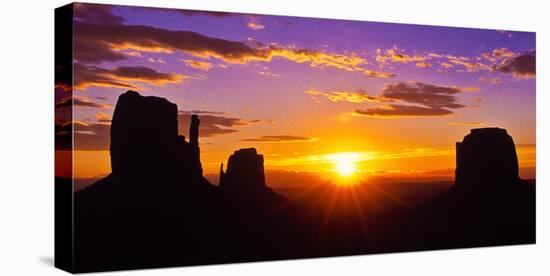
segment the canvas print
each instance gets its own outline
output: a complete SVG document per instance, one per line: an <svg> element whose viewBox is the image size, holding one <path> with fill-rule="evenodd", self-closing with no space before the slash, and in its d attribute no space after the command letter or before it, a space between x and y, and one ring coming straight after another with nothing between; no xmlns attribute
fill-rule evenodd
<svg viewBox="0 0 550 276"><path fill-rule="evenodd" d="M126 6L75 3L56 9L55 155L56 159L56 267L72 272L83 272L263 261L535 243L536 119L536 37L534 32L449 27Z"/></svg>

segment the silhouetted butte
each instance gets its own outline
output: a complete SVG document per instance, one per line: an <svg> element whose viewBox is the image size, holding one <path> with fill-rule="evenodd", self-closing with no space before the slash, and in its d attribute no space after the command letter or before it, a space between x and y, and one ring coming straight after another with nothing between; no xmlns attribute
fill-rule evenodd
<svg viewBox="0 0 550 276"><path fill-rule="evenodd" d="M472 129L470 134L464 137L463 142L456 142L456 163L455 178L456 184L455 189L459 190L474 190L477 192L486 192L495 191L495 189L505 189L507 185L513 185L520 182L518 160L514 142L512 138L505 129L497 128L482 128L480 129Z"/></svg>
<svg viewBox="0 0 550 276"><path fill-rule="evenodd" d="M220 168L219 185L220 189L248 202L255 203L256 207L272 208L276 207L284 203L289 204L289 202L270 188L266 186L264 167L264 160L263 155L257 153L256 148L246 148L235 151L229 158L227 164L227 168L225 172L223 170L223 162Z"/></svg>
<svg viewBox="0 0 550 276"><path fill-rule="evenodd" d="M423 212L429 215L430 228L425 235L430 237L433 247L445 245L452 247L482 246L512 244L531 243L535 242L535 184L520 179L517 153L513 139L504 128L482 128L471 130L470 134L466 135L462 142L456 142L456 158L455 185L446 192L432 201L423 208Z"/></svg>
<svg viewBox="0 0 550 276"><path fill-rule="evenodd" d="M74 196L75 234L75 270L79 272L169 266L263 260L303 256L307 248L304 229L311 226L303 218L297 219L300 209L264 185L263 158L253 149L245 150L231 158L228 178L233 187L262 187L251 193L235 193L221 189L211 184L204 178L200 157L199 136L200 120L197 115L190 116L189 142L182 136L178 136L177 106L163 98L141 95L131 90L120 95L114 112L111 128L111 144L110 149L112 173L79 192Z"/></svg>

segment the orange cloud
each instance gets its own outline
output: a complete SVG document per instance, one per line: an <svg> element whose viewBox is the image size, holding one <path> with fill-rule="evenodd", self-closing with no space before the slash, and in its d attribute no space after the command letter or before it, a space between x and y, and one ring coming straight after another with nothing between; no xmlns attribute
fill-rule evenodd
<svg viewBox="0 0 550 276"><path fill-rule="evenodd" d="M55 85L55 89L58 89L65 92L70 92L72 90L72 86L70 84L62 83L56 83Z"/></svg>
<svg viewBox="0 0 550 276"><path fill-rule="evenodd" d="M262 136L258 138L252 138L242 139L241 141L253 142L272 143L281 143L302 142L313 142L319 140L317 139L319 138L288 135L274 135L270 136Z"/></svg>
<svg viewBox="0 0 550 276"><path fill-rule="evenodd" d="M259 71L258 74L264 76L272 77L276 78L281 76L278 74L267 71Z"/></svg>
<svg viewBox="0 0 550 276"><path fill-rule="evenodd" d="M309 63L311 67L325 66L350 71L361 71L364 69L360 66L367 63L365 59L355 54L348 55L331 53L327 53L306 49L293 47L285 48L278 46L271 46L267 49L260 50L265 52L264 56L256 60L265 61L271 61L273 58L278 57L290 60L299 63Z"/></svg>
<svg viewBox="0 0 550 276"><path fill-rule="evenodd" d="M139 87L133 83L138 82L156 85L163 85L169 83L180 83L185 77L185 76L178 74L159 72L152 68L141 66L123 66L110 69L94 66L90 66L78 63L74 63L74 76L75 88L79 90L84 90L92 86L121 88L126 89L135 89Z"/></svg>
<svg viewBox="0 0 550 276"><path fill-rule="evenodd" d="M251 21L253 22L248 22L247 25L248 28L254 30L260 30L265 28L265 25L263 25L257 22L255 22Z"/></svg>
<svg viewBox="0 0 550 276"><path fill-rule="evenodd" d="M166 62L161 58L160 57L156 59L151 57L150 56L147 60L152 63L158 63L165 64Z"/></svg>
<svg viewBox="0 0 550 276"><path fill-rule="evenodd" d="M455 56L451 55L446 55L445 57L447 58L448 62L454 65L462 66L469 72L477 72L481 70L490 70L490 66L480 62L473 61L468 57Z"/></svg>
<svg viewBox="0 0 550 276"><path fill-rule="evenodd" d="M213 66L211 63L203 61L193 60L182 60L186 65L195 69L205 71L209 71Z"/></svg>
<svg viewBox="0 0 550 276"><path fill-rule="evenodd" d="M495 84L501 83L501 78L497 77L480 77L478 80L478 82L484 82L488 83Z"/></svg>
<svg viewBox="0 0 550 276"><path fill-rule="evenodd" d="M396 74L388 72L383 72L372 70L366 69L363 72L366 76L370 77L381 78L391 78L397 76Z"/></svg>
<svg viewBox="0 0 550 276"><path fill-rule="evenodd" d="M68 97L55 104L55 108L63 108L75 106L88 107L94 108L107 109L112 107L112 105L108 104L103 104L97 103L90 101L87 97L77 96L71 96L73 97Z"/></svg>
<svg viewBox="0 0 550 276"><path fill-rule="evenodd" d="M482 126L486 125L484 123L476 122L467 122L457 121L455 122L450 122L447 124L454 126L468 126L475 127Z"/></svg>
<svg viewBox="0 0 550 276"><path fill-rule="evenodd" d="M391 48L393 49L388 49L384 51L380 49L376 49L376 60L379 64L384 65L389 62L405 63L416 62L421 62L429 59L429 57L415 54L413 55L406 54L405 52L396 48Z"/></svg>
<svg viewBox="0 0 550 276"><path fill-rule="evenodd" d="M324 97L333 102L348 102L352 103L375 102L387 102L392 100L383 97L375 96L368 95L366 92L362 91L349 92L347 91L336 91L324 92L313 89L309 89L304 93L311 95L318 100L318 96Z"/></svg>
<svg viewBox="0 0 550 276"><path fill-rule="evenodd" d="M229 17L237 15L238 14L226 12L212 11L189 10L179 10L179 9L175 11L177 11L184 15L189 16L209 16L221 18L222 17ZM255 15L250 15L253 16Z"/></svg>
<svg viewBox="0 0 550 276"><path fill-rule="evenodd" d="M355 110L354 115L370 117L375 118L407 118L430 117L438 117L447 116L453 114L453 112L447 109L441 108L436 108L420 106L410 105L391 104L389 105L371 108L364 110Z"/></svg>
<svg viewBox="0 0 550 276"><path fill-rule="evenodd" d="M480 97L475 97L477 98L473 98L472 101L478 103L480 103L484 101L484 98Z"/></svg>
<svg viewBox="0 0 550 276"><path fill-rule="evenodd" d="M133 57L137 57L141 58L143 57L141 53L136 51L130 51L125 53L128 54L126 55Z"/></svg>
<svg viewBox="0 0 550 276"><path fill-rule="evenodd" d="M464 87L460 87L460 90L463 92L476 92L480 91L480 88L479 87L471 86L466 86Z"/></svg>
<svg viewBox="0 0 550 276"><path fill-rule="evenodd" d="M97 121L100 123L105 123L110 124L112 120L110 115L103 112L97 112L95 116Z"/></svg>
<svg viewBox="0 0 550 276"><path fill-rule="evenodd" d="M515 53L511 51L506 48L497 48L499 49L495 49L492 51L487 53L483 53L481 56L487 60L493 62L495 62L504 58L510 58L516 55Z"/></svg>
<svg viewBox="0 0 550 276"><path fill-rule="evenodd" d="M416 67L421 68L428 68L433 66L430 63L426 62L419 62L415 64Z"/></svg>

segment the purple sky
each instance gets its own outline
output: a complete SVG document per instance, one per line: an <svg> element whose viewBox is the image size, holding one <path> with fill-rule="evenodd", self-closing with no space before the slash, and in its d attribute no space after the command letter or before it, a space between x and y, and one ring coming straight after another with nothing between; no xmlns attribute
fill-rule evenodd
<svg viewBox="0 0 550 276"><path fill-rule="evenodd" d="M535 123L535 33L457 28L261 15L227 14L133 7L77 4L75 8L75 99L79 100L74 118L82 123L76 143L79 151L96 152L96 159L108 165L108 155L102 154L108 147L108 124L118 95L131 88L143 94L165 97L177 104L182 114L180 133L186 133L185 121L190 111L198 111L204 118L201 141L206 171L212 171L236 149L253 146L266 156L266 168L307 170L316 165L314 157L337 152L358 152L372 157L360 159L365 170L406 170L405 158L428 158L439 153L450 155L444 161L426 160L417 168L411 165L411 170L431 170L451 168L454 142L458 141L474 127L495 126L506 128L518 144L533 149L527 154L519 153L523 167L534 167ZM390 157L408 151L414 152L399 159Z"/></svg>

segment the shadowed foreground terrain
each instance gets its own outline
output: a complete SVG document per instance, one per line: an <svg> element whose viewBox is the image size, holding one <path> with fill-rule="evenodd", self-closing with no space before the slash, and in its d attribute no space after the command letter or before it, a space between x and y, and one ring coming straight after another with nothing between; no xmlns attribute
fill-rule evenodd
<svg viewBox="0 0 550 276"><path fill-rule="evenodd" d="M519 179L517 159L514 142L505 130L496 128L475 129L457 144L456 182L451 188L417 207L402 205L373 212L367 203L368 197L358 195L376 191L375 186L340 187L318 186L286 198L269 188L264 176L263 157L252 148L238 150L230 156L226 168L220 168L220 184L216 187L203 177L200 155L199 138L200 118L192 115L189 139L177 134L177 106L162 98L141 96L137 92L129 91L120 96L116 106L111 128L111 174L74 195L75 237L75 270L81 272L238 262L422 250L530 243L535 243L535 186Z"/></svg>

